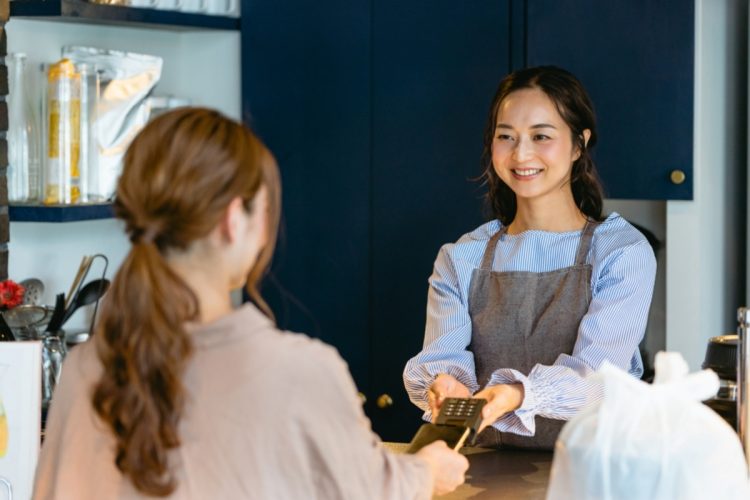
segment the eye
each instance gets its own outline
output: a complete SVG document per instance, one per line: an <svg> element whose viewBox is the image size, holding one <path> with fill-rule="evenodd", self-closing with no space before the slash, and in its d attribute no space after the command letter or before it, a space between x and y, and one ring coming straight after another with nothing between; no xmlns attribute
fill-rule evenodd
<svg viewBox="0 0 750 500"><path fill-rule="evenodd" d="M497 139L501 141L513 141L514 139L513 137L507 134L500 133L499 135L498 133Z"/></svg>
<svg viewBox="0 0 750 500"><path fill-rule="evenodd" d="M550 140L552 138L544 134L537 134L533 136L533 140L536 141L542 142Z"/></svg>

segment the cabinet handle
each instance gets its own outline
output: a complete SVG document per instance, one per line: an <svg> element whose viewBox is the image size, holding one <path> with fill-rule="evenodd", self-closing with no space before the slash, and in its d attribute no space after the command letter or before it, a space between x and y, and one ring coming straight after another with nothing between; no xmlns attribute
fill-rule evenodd
<svg viewBox="0 0 750 500"><path fill-rule="evenodd" d="M381 394L378 398L376 402L377 406L382 409L388 408L392 406L393 405L393 401L390 395L386 394Z"/></svg>
<svg viewBox="0 0 750 500"><path fill-rule="evenodd" d="M678 185L683 184L686 179L686 175L683 170L675 169L677 170L673 170L670 174L670 179L673 184Z"/></svg>
<svg viewBox="0 0 750 500"><path fill-rule="evenodd" d="M367 402L367 398L365 394L361 392L358 392L358 395L360 399L362 405L363 405Z"/></svg>

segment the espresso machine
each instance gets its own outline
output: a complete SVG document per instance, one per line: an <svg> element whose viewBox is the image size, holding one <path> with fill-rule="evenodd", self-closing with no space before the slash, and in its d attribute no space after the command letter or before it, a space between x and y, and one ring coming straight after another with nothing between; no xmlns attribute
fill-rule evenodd
<svg viewBox="0 0 750 500"><path fill-rule="evenodd" d="M720 382L719 390L715 396L703 402L715 411L737 431L737 385L738 375L737 371L738 353L738 334L726 335L711 337L708 344L702 368L713 370L719 376Z"/></svg>

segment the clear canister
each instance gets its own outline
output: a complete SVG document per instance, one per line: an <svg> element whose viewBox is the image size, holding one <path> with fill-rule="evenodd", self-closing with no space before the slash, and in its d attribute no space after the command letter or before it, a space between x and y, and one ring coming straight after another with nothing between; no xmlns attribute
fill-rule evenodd
<svg viewBox="0 0 750 500"><path fill-rule="evenodd" d="M81 110L80 97L80 76L76 71L73 63L68 59L63 59L57 63L50 65L47 72L47 94L45 110L46 132L46 150L44 204L72 204L80 202L80 114Z"/></svg>
<svg viewBox="0 0 750 500"><path fill-rule="evenodd" d="M96 66L92 64L82 63L76 65L76 69L79 75L80 83L80 143L79 174L81 201L85 203L90 202L104 202L104 197L100 195L100 173L98 164L99 154L99 147L97 114L99 95L99 76Z"/></svg>
<svg viewBox="0 0 750 500"><path fill-rule="evenodd" d="M41 136L35 105L39 102L26 69L26 55L22 53L9 53L6 58L9 74L9 94L7 98L8 103L9 125L7 134L8 150L8 168L7 172L8 192L8 199L12 202L31 202L38 201L41 184L40 140Z"/></svg>

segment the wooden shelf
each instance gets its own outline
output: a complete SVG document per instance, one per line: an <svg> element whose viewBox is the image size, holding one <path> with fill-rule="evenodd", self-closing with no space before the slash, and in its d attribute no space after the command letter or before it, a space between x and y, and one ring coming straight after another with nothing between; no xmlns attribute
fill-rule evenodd
<svg viewBox="0 0 750 500"><path fill-rule="evenodd" d="M79 23L88 23L182 31L207 30L240 30L240 19L231 17L144 8L137 8L118 5L93 3L79 0L14 0L10 2L10 19L16 18L38 19Z"/></svg>
<svg viewBox="0 0 750 500"><path fill-rule="evenodd" d="M67 205L39 206L41 205L10 205L8 208L9 220L12 222L69 222L100 219L106 219L114 217L111 203L105 203L103 204Z"/></svg>

